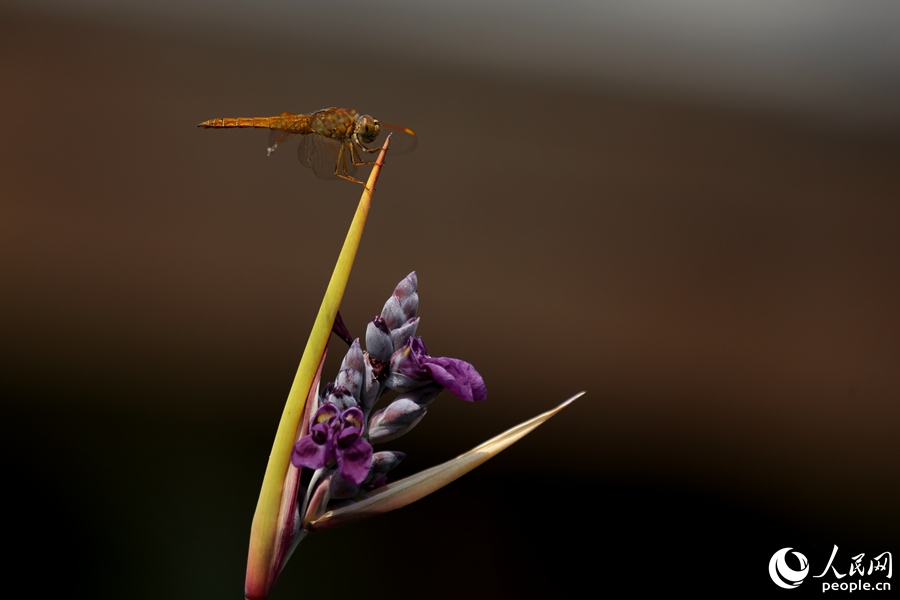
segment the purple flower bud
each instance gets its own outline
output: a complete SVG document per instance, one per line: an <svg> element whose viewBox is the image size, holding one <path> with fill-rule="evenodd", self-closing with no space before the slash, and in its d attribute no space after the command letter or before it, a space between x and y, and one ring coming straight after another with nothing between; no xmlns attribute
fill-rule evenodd
<svg viewBox="0 0 900 600"><path fill-rule="evenodd" d="M420 406L424 407L431 403L445 388L441 385L437 383L431 383L405 393L397 397L396 400L405 399L411 400Z"/></svg>
<svg viewBox="0 0 900 600"><path fill-rule="evenodd" d="M387 388L401 393L410 391L432 381L425 372L419 368L419 364L409 344L393 353L390 363L390 374L384 383ZM419 338L411 338L410 343L414 340Z"/></svg>
<svg viewBox="0 0 900 600"><path fill-rule="evenodd" d="M407 344L409 340L415 333L420 319L417 317L407 321L406 323L390 331L390 333L392 344L391 352L398 350Z"/></svg>
<svg viewBox="0 0 900 600"><path fill-rule="evenodd" d="M357 406L358 403L349 390L342 386L334 386L326 396L323 406L331 404L341 411Z"/></svg>
<svg viewBox="0 0 900 600"><path fill-rule="evenodd" d="M359 340L355 339L345 356L338 374L334 381L335 387L342 387L346 389L354 399L353 406L357 404L362 387L365 370L365 364L362 351L359 344Z"/></svg>
<svg viewBox="0 0 900 600"><path fill-rule="evenodd" d="M398 392L403 393L416 389L424 383L416 381L401 374L396 374L392 373L383 384L385 388Z"/></svg>
<svg viewBox="0 0 900 600"><path fill-rule="evenodd" d="M386 324L383 318L377 316L368 324L366 332L366 350L371 356L383 361L388 361L395 349L392 340L392 333Z"/></svg>
<svg viewBox="0 0 900 600"><path fill-rule="evenodd" d="M396 328L410 319L415 317L418 307L417 280L415 272L412 272L398 284L393 293L386 303L381 314L387 325L391 329Z"/></svg>
<svg viewBox="0 0 900 600"><path fill-rule="evenodd" d="M385 483L385 477L387 473L395 468L405 458L406 454L402 452L394 451L382 451L373 454L369 475L364 482L364 485L372 485L375 487L379 487Z"/></svg>
<svg viewBox="0 0 900 600"><path fill-rule="evenodd" d="M349 481L343 477L339 473L335 473L330 477L329 484L328 496L330 500L340 500L352 498L360 493L361 485Z"/></svg>
<svg viewBox="0 0 900 600"><path fill-rule="evenodd" d="M401 398L392 402L389 406L374 413L369 422L368 436L370 443L375 444L393 440L405 434L419 423L426 413L426 409L413 401L405 398Z"/></svg>

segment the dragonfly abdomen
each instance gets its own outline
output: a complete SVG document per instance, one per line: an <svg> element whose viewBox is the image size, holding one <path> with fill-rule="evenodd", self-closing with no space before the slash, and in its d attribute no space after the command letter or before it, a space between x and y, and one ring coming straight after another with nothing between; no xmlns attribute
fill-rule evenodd
<svg viewBox="0 0 900 600"><path fill-rule="evenodd" d="M284 120L282 116L276 116L274 117L247 117L210 119L199 124L198 127L209 128L260 128L281 130L285 128Z"/></svg>

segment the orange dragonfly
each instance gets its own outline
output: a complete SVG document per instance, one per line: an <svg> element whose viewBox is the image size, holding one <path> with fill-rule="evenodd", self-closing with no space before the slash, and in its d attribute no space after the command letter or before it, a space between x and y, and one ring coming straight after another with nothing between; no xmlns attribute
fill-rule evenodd
<svg viewBox="0 0 900 600"><path fill-rule="evenodd" d="M270 156L280 144L297 135L302 136L298 149L298 156L301 164L312 169L318 177L325 179L339 178L365 185L362 181L353 176L358 166L374 164L374 160L362 160L368 155L379 152L384 139L380 134L393 133L390 149L392 153L401 153L410 151L415 147L417 139L415 133L408 128L382 123L370 116L358 114L356 110L331 107L307 114L297 114L285 112L278 116L268 117L248 117L211 119L198 124L203 128L262 128L271 130L268 152ZM366 145L378 142L372 148Z"/></svg>

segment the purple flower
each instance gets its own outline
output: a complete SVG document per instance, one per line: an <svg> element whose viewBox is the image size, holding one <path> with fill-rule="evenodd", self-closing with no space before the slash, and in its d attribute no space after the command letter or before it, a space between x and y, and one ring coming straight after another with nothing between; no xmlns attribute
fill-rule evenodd
<svg viewBox="0 0 900 600"><path fill-rule="evenodd" d="M385 383L386 387L402 392L410 391L432 382L436 382L458 397L468 401L481 401L486 399L486 387L482 378L471 364L459 359L429 356L421 338L411 337L406 346L392 354L390 366L391 374Z"/></svg>
<svg viewBox="0 0 900 600"><path fill-rule="evenodd" d="M326 466L332 459L336 462L340 476L355 484L359 484L365 479L369 472L373 450L371 446L362 436L364 415L361 410L354 406L341 412L334 404L325 403L316 412L308 435L304 436L295 444L291 456L291 463L298 468L303 467L318 469Z"/></svg>

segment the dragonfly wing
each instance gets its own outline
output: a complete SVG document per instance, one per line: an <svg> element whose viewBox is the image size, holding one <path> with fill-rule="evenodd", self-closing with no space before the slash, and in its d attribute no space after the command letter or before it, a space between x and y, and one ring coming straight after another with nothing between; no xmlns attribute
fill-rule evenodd
<svg viewBox="0 0 900 600"><path fill-rule="evenodd" d="M391 155L404 154L410 152L417 146L417 137L414 131L408 128L382 122L380 134L374 142L367 145L371 148L379 148L383 145L387 135L391 135L391 141L389 151Z"/></svg>
<svg viewBox="0 0 900 600"><path fill-rule="evenodd" d="M342 145L340 141L320 135L312 133L303 136L298 147L298 157L302 165L313 169L318 178L327 179L336 179L335 170L337 165L340 173L352 176L357 170L351 162L348 149L340 158L346 167L338 166L338 159Z"/></svg>
<svg viewBox="0 0 900 600"><path fill-rule="evenodd" d="M292 138L295 134L285 130L274 129L269 132L269 140L268 154L271 155L280 144Z"/></svg>

